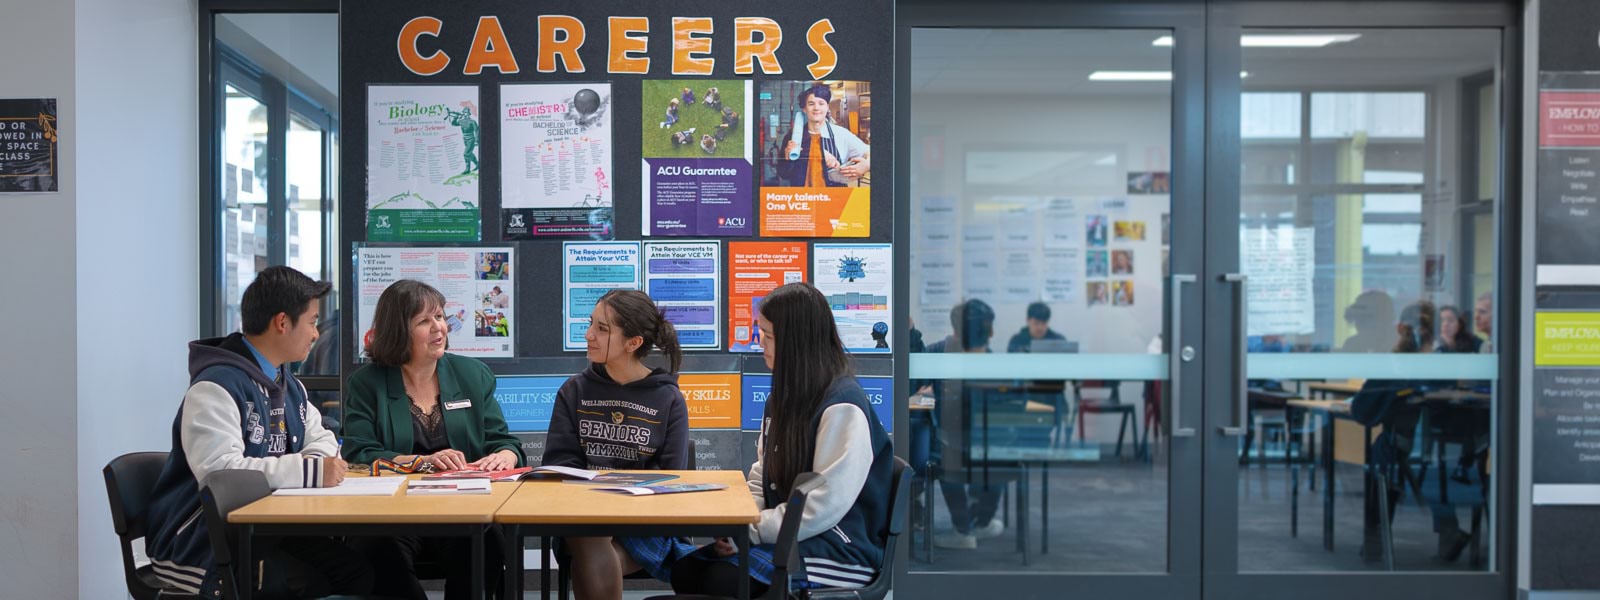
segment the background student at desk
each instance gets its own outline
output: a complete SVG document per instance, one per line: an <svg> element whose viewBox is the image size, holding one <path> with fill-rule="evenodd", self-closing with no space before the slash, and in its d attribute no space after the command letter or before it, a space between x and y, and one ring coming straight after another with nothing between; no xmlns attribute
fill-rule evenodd
<svg viewBox="0 0 1600 600"><path fill-rule="evenodd" d="M172 429L172 450L153 491L150 503L147 548L155 573L174 589L208 598L220 593L221 578L214 568L207 523L202 517L199 484L211 473L232 468L261 471L272 488L332 487L342 481L347 465L339 458L336 437L321 425L319 409L309 404L306 390L284 365L304 360L318 337L319 306L331 287L288 267L278 266L263 270L244 292L241 301L243 332L189 343L191 381ZM367 562L336 539L324 537L290 537L260 549L263 565L258 587L260 597L290 598L367 593L374 579Z"/></svg>
<svg viewBox="0 0 1600 600"><path fill-rule="evenodd" d="M496 380L487 366L473 359L446 353L448 331L442 294L426 283L400 279L383 292L374 311L372 341L366 352L372 363L356 371L349 379L342 454L353 463L369 463L379 459L414 461L428 470L482 469L496 471L525 463L519 440L510 434L494 394ZM466 599L471 591L470 541L463 538L425 538L414 536L357 539L356 544L376 565L383 565L385 576L375 583L375 594L420 600L427 599L413 567L420 556L442 565L446 572L446 599ZM485 576L490 590L498 590L502 567L501 544L493 529L485 540Z"/></svg>
<svg viewBox="0 0 1600 600"><path fill-rule="evenodd" d="M994 517L998 511L1003 487L1008 479L997 474L975 481L971 480L969 469L946 471L941 467L947 444L962 452L967 441L961 438L960 417L970 417L977 403L972 396L980 392L956 380L912 382L919 393L932 396L939 401L934 410L914 412L911 420L912 458L915 468L922 469L931 463L939 466L939 482L955 531L935 535L934 544L942 548L975 549L979 538L993 538L1004 533L1004 523ZM928 353L988 353L994 329L995 312L987 303L978 299L969 299L953 307L950 314L953 333L947 338L927 345ZM950 418L941 416L952 414L958 417L952 425Z"/></svg>

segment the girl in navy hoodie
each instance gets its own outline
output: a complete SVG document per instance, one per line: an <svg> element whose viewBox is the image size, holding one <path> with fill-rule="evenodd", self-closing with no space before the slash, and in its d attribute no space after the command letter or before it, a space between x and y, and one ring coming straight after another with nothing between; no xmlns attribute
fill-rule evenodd
<svg viewBox="0 0 1600 600"><path fill-rule="evenodd" d="M590 368L568 380L559 391L549 430L543 464L597 470L686 469L690 450L686 404L676 382L682 356L675 329L647 294L636 290L613 290L602 296L593 309L585 337ZM692 545L670 538L568 537L563 541L572 558L574 590L580 600L620 600L622 576L643 569L662 581L670 581L668 569L681 556L694 549ZM653 369L640 362L653 348L660 348L670 364L670 370Z"/></svg>
<svg viewBox="0 0 1600 600"><path fill-rule="evenodd" d="M889 515L893 456L889 438L853 375L828 302L822 293L805 282L782 285L760 302L758 320L764 357L772 373L772 388L766 404L757 459L747 478L748 488L761 511L759 521L750 527L750 567L740 567L733 562L737 549L724 538L677 562L672 569L672 585L678 593L736 596L740 577L752 577L752 596L763 594L768 586L792 583L798 587L860 588L871 582L881 568ZM811 492L798 530L801 571L790 574L791 582L772 582L772 554L788 498L798 474L815 471L824 481Z"/></svg>

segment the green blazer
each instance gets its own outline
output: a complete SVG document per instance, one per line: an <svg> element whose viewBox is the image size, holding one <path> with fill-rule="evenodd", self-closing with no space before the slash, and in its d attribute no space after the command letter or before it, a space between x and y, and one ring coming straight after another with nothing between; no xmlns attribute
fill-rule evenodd
<svg viewBox="0 0 1600 600"><path fill-rule="evenodd" d="M400 368L369 364L357 370L347 381L344 402L343 434L341 452L346 461L355 464L367 464L379 459L412 454L414 443L413 419ZM510 434L501 409L495 398L496 379L488 367L474 359L446 353L437 364L441 411L450 447L463 453L468 461L474 461L502 449L511 449L517 456L518 467L527 463L519 439ZM462 400L470 400L470 407L449 410L445 405Z"/></svg>

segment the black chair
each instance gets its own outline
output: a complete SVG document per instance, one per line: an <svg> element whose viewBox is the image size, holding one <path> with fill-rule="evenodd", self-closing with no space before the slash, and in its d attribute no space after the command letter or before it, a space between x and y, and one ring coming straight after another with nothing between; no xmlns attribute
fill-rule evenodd
<svg viewBox="0 0 1600 600"><path fill-rule="evenodd" d="M908 517L911 479L915 475L906 461L896 458L894 464L883 560L875 579L862 588L824 588L790 591L776 585L771 587L763 598L769 600L793 598L804 600L881 600L887 596L892 586L892 572L898 537L904 530ZM787 581L787 574L800 568L797 542L799 517L803 512L806 495L820 483L820 477L808 473L800 476L792 493L775 547L774 566L774 581ZM706 596L679 595L654 597L649 600L703 600Z"/></svg>
<svg viewBox="0 0 1600 600"><path fill-rule="evenodd" d="M788 581L789 573L801 569L801 559L798 552L798 530L809 493L822 484L823 480L818 474L807 472L797 476L787 504L786 510L774 548L772 585L761 598L765 600L789 600L794 597L782 582ZM721 597L700 595L664 595L651 597L646 600L727 600Z"/></svg>
<svg viewBox="0 0 1600 600"><path fill-rule="evenodd" d="M148 535L147 512L151 493L170 453L164 452L137 452L123 455L112 460L103 469L114 529L119 538L122 554L124 574L130 595L136 600L173 599L194 597L170 588L156 575L150 564L136 569L133 557L132 542Z"/></svg>
<svg viewBox="0 0 1600 600"><path fill-rule="evenodd" d="M1140 438L1139 425L1135 417L1136 406L1122 402L1120 395L1120 381L1110 380L1087 380L1078 382L1075 388L1074 394L1077 407L1076 415L1079 444L1085 443L1085 421L1084 416L1094 414L1120 414L1116 452L1117 457L1121 458L1125 435L1131 427L1134 444L1138 446ZM1082 392L1087 388L1101 388L1110 390L1110 396L1104 400L1085 399ZM1140 455L1141 449L1136 448L1135 453Z"/></svg>
<svg viewBox="0 0 1600 600"><path fill-rule="evenodd" d="M904 530L908 518L911 477L913 473L908 463L896 457L893 469L893 483L890 500L890 512L882 564L874 580L860 589L842 589L830 588L802 590L799 595L810 600L881 600L887 596L892 586L892 572L898 537Z"/></svg>
<svg viewBox="0 0 1600 600"><path fill-rule="evenodd" d="M201 500L203 517L207 525L214 564L222 579L223 598L231 599L240 597L235 576L233 555L236 545L234 530L226 521L226 515L237 509L269 495L271 490L264 473L252 470L232 469L218 471L208 475L201 489Z"/></svg>

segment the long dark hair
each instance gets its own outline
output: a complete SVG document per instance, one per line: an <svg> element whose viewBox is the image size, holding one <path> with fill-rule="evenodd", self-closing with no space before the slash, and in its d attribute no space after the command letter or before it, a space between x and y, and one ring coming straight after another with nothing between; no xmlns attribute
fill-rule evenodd
<svg viewBox="0 0 1600 600"><path fill-rule="evenodd" d="M644 341L634 353L635 358L643 359L652 348L659 348L668 359L671 373L677 373L681 367L682 353L675 327L646 293L637 290L615 289L604 294L598 301L610 307L614 316L614 326L619 327L626 338L641 337Z"/></svg>
<svg viewBox="0 0 1600 600"><path fill-rule="evenodd" d="M836 328L831 308L823 294L810 284L799 282L781 286L765 297L759 305L761 316L771 323L772 337L763 341L772 345L774 358L771 390L765 410L767 421L763 459L764 471L781 496L787 497L798 474L812 470L812 453L815 433L811 427L811 419L836 380L851 375L850 362Z"/></svg>
<svg viewBox="0 0 1600 600"><path fill-rule="evenodd" d="M1469 352L1477 340L1472 331L1471 325L1467 320L1467 315L1463 313L1461 309L1453 305L1446 305L1438 309L1440 321L1439 328L1442 334L1443 326L1443 320L1447 318L1454 320L1457 325L1457 331L1454 337L1449 339L1441 338L1448 351L1455 352ZM1450 316L1446 317L1447 311Z"/></svg>

